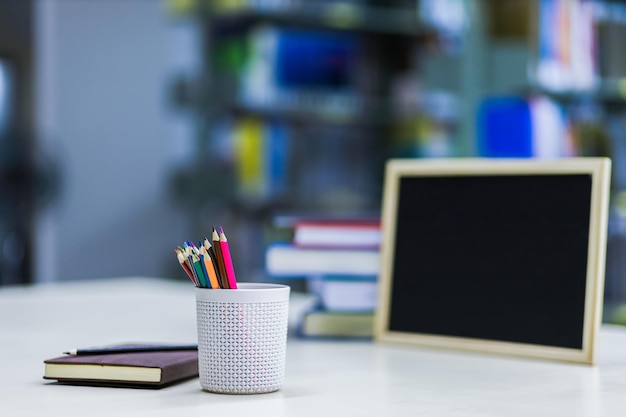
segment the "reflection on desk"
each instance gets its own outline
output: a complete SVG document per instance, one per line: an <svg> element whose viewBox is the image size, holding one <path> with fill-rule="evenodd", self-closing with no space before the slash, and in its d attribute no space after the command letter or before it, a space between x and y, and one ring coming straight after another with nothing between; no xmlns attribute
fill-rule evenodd
<svg viewBox="0 0 626 417"><path fill-rule="evenodd" d="M193 415L256 416L388 416L392 415L457 416L623 416L626 385L626 329L605 326L601 331L599 359L597 367L523 359L385 345L368 342L336 342L289 339L286 378L283 390L270 394L243 396L220 395L203 392L196 378L158 391L144 390L63 386L43 380L43 361L71 347L100 345L117 342L143 340L167 343L186 343L196 341L194 288L187 282L145 278L118 278L97 281L50 284L28 287L8 287L0 289L0 367L3 377L0 383L0 414L8 416L37 416L62 414L66 416L189 416ZM296 314L301 300L294 299L292 313Z"/></svg>

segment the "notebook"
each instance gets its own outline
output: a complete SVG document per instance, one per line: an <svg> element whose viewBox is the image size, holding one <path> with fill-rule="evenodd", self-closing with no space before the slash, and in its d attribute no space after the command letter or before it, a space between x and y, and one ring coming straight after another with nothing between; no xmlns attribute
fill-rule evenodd
<svg viewBox="0 0 626 417"><path fill-rule="evenodd" d="M160 388L198 375L198 351L179 350L168 351L120 353L112 353L92 355L67 355L50 359L44 361L45 366L44 379L56 380L61 383L76 385L110 386L156 388Z"/></svg>

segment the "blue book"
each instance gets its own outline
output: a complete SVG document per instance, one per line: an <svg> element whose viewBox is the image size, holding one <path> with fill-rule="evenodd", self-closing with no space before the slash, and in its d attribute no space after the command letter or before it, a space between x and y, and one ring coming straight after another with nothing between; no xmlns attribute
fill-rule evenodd
<svg viewBox="0 0 626 417"><path fill-rule="evenodd" d="M266 125L265 132L266 139L265 142L266 149L265 150L266 159L265 163L266 169L266 176L269 190L273 196L279 196L283 195L287 192L288 178L289 146L290 145L288 127L283 123L275 121L271 121Z"/></svg>
<svg viewBox="0 0 626 417"><path fill-rule="evenodd" d="M523 98L511 96L512 97L497 97L485 99L479 109L477 126L478 130L478 145L479 155L485 157L512 157L525 158L534 156L531 111L529 103Z"/></svg>
<svg viewBox="0 0 626 417"><path fill-rule="evenodd" d="M289 29L279 31L276 58L275 78L279 87L294 88L345 88L350 86L357 55L357 38L351 34L343 33L328 33L317 31Z"/></svg>

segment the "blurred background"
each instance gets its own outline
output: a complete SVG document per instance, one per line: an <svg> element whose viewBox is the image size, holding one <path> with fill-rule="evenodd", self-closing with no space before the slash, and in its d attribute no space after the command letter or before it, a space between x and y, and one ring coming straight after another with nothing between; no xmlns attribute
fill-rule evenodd
<svg viewBox="0 0 626 417"><path fill-rule="evenodd" d="M138 275L186 279L172 252L182 241L207 236L214 224L227 230L239 276L252 280L266 279L265 249L295 216L372 217L379 215L384 162L389 158L492 157L551 158L573 156L609 156L614 159L605 300L611 311L604 320L613 320L626 299L623 262L626 258L626 194L626 4L607 0L73 0L0 0L0 285Z"/></svg>

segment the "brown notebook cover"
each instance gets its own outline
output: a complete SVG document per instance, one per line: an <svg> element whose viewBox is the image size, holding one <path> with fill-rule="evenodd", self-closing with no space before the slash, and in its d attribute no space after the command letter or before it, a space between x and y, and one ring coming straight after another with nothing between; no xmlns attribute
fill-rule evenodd
<svg viewBox="0 0 626 417"><path fill-rule="evenodd" d="M68 355L50 359L44 361L45 367L44 379L53 379L65 384L82 385L158 388L186 379L198 376L198 351L158 351L153 352L112 353L93 355L80 355L76 356Z"/></svg>

